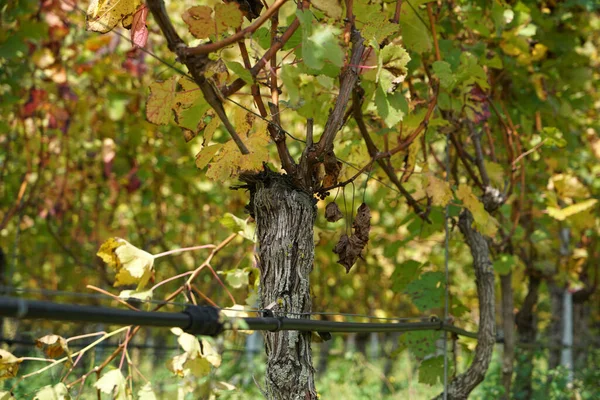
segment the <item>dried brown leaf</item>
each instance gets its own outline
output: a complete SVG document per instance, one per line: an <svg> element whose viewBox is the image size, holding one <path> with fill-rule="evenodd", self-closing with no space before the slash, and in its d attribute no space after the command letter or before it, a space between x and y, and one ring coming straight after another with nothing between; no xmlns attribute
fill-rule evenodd
<svg viewBox="0 0 600 400"><path fill-rule="evenodd" d="M325 211L325 216L328 222L335 222L341 219L343 216L338 206L335 202L330 202L332 203L327 204Z"/></svg>

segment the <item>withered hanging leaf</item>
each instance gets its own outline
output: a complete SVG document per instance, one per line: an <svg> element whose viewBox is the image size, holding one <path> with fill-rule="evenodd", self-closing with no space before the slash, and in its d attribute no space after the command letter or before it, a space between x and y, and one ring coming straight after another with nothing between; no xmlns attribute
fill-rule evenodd
<svg viewBox="0 0 600 400"><path fill-rule="evenodd" d="M325 216L328 222L335 222L341 219L343 216L338 206L335 202L330 202L332 203L327 204L325 211Z"/></svg>
<svg viewBox="0 0 600 400"><path fill-rule="evenodd" d="M354 233L349 237L345 234L340 237L340 239L333 250L334 253L339 255L340 258L338 262L346 268L347 274L351 268L360 256L369 239L370 221L371 216L369 207L364 202L359 206L353 225Z"/></svg>
<svg viewBox="0 0 600 400"><path fill-rule="evenodd" d="M338 160L333 151L325 153L324 160L325 176L323 180L322 186L326 188L329 187L334 186L337 184L341 169L342 163Z"/></svg>
<svg viewBox="0 0 600 400"><path fill-rule="evenodd" d="M64 353L70 354L66 340L62 337L58 335L50 334L52 335L47 335L36 340L36 347L42 349L47 356L51 358L56 358L60 356Z"/></svg>

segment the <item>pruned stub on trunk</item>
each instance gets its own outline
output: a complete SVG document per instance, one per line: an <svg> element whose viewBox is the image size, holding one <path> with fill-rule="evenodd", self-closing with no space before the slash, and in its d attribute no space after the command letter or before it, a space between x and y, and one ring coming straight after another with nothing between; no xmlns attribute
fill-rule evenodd
<svg viewBox="0 0 600 400"><path fill-rule="evenodd" d="M313 228L316 216L315 200L312 195L295 187L289 177L266 170L258 174L244 174L239 178L250 192L250 202L247 208L256 221L258 242L257 261L260 271L259 307L271 311L276 316L292 318L308 318L311 311L311 304L309 288L309 275L313 267L314 253ZM265 342L268 361L266 372L266 394L269 399L317 399L314 383L314 372L311 356L311 332L281 331L265 333Z"/></svg>

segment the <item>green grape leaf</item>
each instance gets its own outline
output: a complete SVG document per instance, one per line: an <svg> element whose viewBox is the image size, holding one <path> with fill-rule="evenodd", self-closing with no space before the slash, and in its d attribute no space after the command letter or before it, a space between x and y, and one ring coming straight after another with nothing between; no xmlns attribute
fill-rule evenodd
<svg viewBox="0 0 600 400"><path fill-rule="evenodd" d="M342 67L344 59L344 52L338 43L338 38L341 31L337 28L333 26L320 24L313 26L313 14L307 10L297 10L296 14L302 26L302 50L303 60L306 66L316 71L322 70L325 66L326 60L337 67Z"/></svg>
<svg viewBox="0 0 600 400"><path fill-rule="evenodd" d="M408 111L408 104L403 94L399 91L387 94L386 94L381 86L378 86L375 93L375 99L374 101L379 115L384 121L389 128L393 127L400 122Z"/></svg>
<svg viewBox="0 0 600 400"><path fill-rule="evenodd" d="M374 8L364 17L364 25L361 30L361 34L367 43L373 41L378 44L382 42L386 38L398 32L400 26L390 21L386 13Z"/></svg>
<svg viewBox="0 0 600 400"><path fill-rule="evenodd" d="M426 3L431 0L414 0L402 7L400 17L399 24L402 28L402 37L404 45L410 50L419 53L431 51L433 42L429 27L426 22L427 17L419 8L420 5Z"/></svg>
<svg viewBox="0 0 600 400"><path fill-rule="evenodd" d="M438 78L442 87L443 88L451 92L457 81L455 75L452 70L450 64L444 61L435 61L432 66L434 73Z"/></svg>
<svg viewBox="0 0 600 400"><path fill-rule="evenodd" d="M429 358L422 361L419 366L418 381L425 384L430 385L434 385L438 383L443 378L444 368L444 358L443 354L438 356Z"/></svg>
<svg viewBox="0 0 600 400"><path fill-rule="evenodd" d="M495 271L501 275L505 275L509 273L516 264L516 259L514 255L506 254L501 254L500 257L493 262L493 266Z"/></svg>
<svg viewBox="0 0 600 400"><path fill-rule="evenodd" d="M232 62L234 61L229 62L225 61L225 63L230 70L237 75L247 83L249 84L253 84L254 83L254 79L252 75L249 70L248 70L241 64L237 62Z"/></svg>
<svg viewBox="0 0 600 400"><path fill-rule="evenodd" d="M407 285L404 292L409 295L413 303L419 310L423 312L433 308L439 307L443 304L442 300L444 291L444 284L445 278L443 272L426 272L421 275L418 280L414 280Z"/></svg>
<svg viewBox="0 0 600 400"><path fill-rule="evenodd" d="M226 213L220 220L221 225L232 230L237 233L241 236L253 242L256 242L255 231L256 227L255 224L249 224L246 220L239 218L234 215L230 213Z"/></svg>
<svg viewBox="0 0 600 400"><path fill-rule="evenodd" d="M555 127L544 127L540 133L540 135L544 141L544 146L555 146L561 148L566 147L567 143L563 136L561 131Z"/></svg>
<svg viewBox="0 0 600 400"><path fill-rule="evenodd" d="M396 293L400 293L404 291L408 284L417 278L423 263L418 262L414 260L408 260L399 265L397 265L393 272L391 277L392 285L392 290Z"/></svg>
<svg viewBox="0 0 600 400"><path fill-rule="evenodd" d="M246 269L237 269L233 269L228 271L224 271L223 273L227 282L232 288L237 289L249 286L249 271Z"/></svg>
<svg viewBox="0 0 600 400"><path fill-rule="evenodd" d="M400 346L396 352L396 354L403 350L408 349L417 359L422 359L436 351L436 340L440 337L440 332L434 331L412 331L404 333L400 338L399 341Z"/></svg>

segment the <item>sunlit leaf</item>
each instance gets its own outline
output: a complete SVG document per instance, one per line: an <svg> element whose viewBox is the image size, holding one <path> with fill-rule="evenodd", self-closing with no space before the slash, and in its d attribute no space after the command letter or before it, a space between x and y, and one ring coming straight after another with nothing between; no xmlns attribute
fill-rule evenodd
<svg viewBox="0 0 600 400"><path fill-rule="evenodd" d="M34 396L34 400L71 400L67 387L64 383L59 383L55 385L43 386Z"/></svg>
<svg viewBox="0 0 600 400"><path fill-rule="evenodd" d="M162 82L153 82L150 86L150 95L148 98L146 105L146 114L149 121L153 123L161 125L168 124L172 118L172 113L171 106L175 99L176 93L177 77L174 76Z"/></svg>
<svg viewBox="0 0 600 400"><path fill-rule="evenodd" d="M113 268L116 272L115 286L120 286L132 284L137 284L139 289L144 287L152 275L154 260L154 256L132 245L124 239L118 238L111 238L102 244L97 254L109 267Z"/></svg>
<svg viewBox="0 0 600 400"><path fill-rule="evenodd" d="M94 387L99 390L103 393L111 395L113 400L128 400L127 392L126 387L126 381L120 369L113 369L103 374L101 378L95 383L94 382Z"/></svg>
<svg viewBox="0 0 600 400"><path fill-rule="evenodd" d="M103 33L110 32L120 21L125 28L128 28L132 25L133 15L138 8L142 4L142 0L91 0L87 12L86 26L87 30Z"/></svg>
<svg viewBox="0 0 600 400"><path fill-rule="evenodd" d="M21 359L16 357L11 353L5 350L0 349L0 379L12 378L16 376L20 365L22 361Z"/></svg>
<svg viewBox="0 0 600 400"><path fill-rule="evenodd" d="M248 223L248 221L237 217L230 213L225 213L225 215L220 219L220 223L225 227L230 229L239 234L243 237L255 243L256 239L255 235L256 225L254 224Z"/></svg>
<svg viewBox="0 0 600 400"><path fill-rule="evenodd" d="M242 21L243 15L239 8L238 4L235 2L230 2L226 3L217 3L215 6L215 22L217 34L221 34L225 32L229 29L233 29L238 28L242 25Z"/></svg>
<svg viewBox="0 0 600 400"><path fill-rule="evenodd" d="M457 198L462 201L463 205L472 213L476 229L483 234L492 237L496 234L498 224L496 220L485 210L484 206L481 202L472 192L470 187L465 184L460 184L458 189L456 192Z"/></svg>
<svg viewBox="0 0 600 400"><path fill-rule="evenodd" d="M207 146L203 147L201 151L196 155L196 166L200 169L202 169L208 165L208 163L212 160L215 155L223 146L222 144L214 144Z"/></svg>
<svg viewBox="0 0 600 400"><path fill-rule="evenodd" d="M137 394L138 396L138 400L157 400L157 398L153 390L152 391L152 386L150 382L148 382L141 388L140 389Z"/></svg>
<svg viewBox="0 0 600 400"><path fill-rule="evenodd" d="M426 174L423 178L426 183L426 192L428 196L432 198L432 204L436 206L444 206L448 204L453 198L453 194L449 183L436 177L432 174Z"/></svg>
<svg viewBox="0 0 600 400"><path fill-rule="evenodd" d="M212 9L208 6L201 5L192 7L185 11L182 16L183 21L187 24L190 32L193 36L199 39L204 39L215 33L215 22L212 17Z"/></svg>
<svg viewBox="0 0 600 400"><path fill-rule="evenodd" d="M595 206L598 201L597 199L589 199L584 201L568 206L564 208L548 207L546 211L552 217L560 221L562 221L569 217L573 216L577 214L585 211Z"/></svg>

